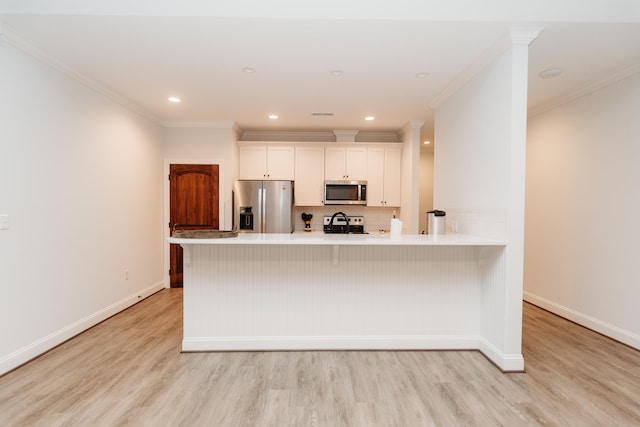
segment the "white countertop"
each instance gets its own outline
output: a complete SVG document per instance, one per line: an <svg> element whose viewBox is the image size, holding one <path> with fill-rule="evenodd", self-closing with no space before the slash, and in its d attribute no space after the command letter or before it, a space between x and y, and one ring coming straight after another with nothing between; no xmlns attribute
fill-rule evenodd
<svg viewBox="0 0 640 427"><path fill-rule="evenodd" d="M201 239L169 238L170 243L184 245L188 244L243 245L337 245L341 246L354 245L383 245L416 246L430 245L441 246L497 246L506 245L506 241L482 237L460 234L431 235L415 234L403 234L397 237L391 237L389 233L355 234L326 234L319 231L314 232L298 232L287 234L267 233L263 234L255 233L246 233L230 238Z"/></svg>

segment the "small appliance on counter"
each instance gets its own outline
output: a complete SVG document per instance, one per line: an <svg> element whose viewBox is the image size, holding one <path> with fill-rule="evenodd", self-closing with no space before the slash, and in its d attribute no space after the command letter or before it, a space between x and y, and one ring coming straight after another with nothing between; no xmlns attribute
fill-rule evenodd
<svg viewBox="0 0 640 427"><path fill-rule="evenodd" d="M305 224L305 228L310 228L311 218L312 220L313 216L312 214L307 214L303 212L301 215L301 217L303 221Z"/></svg>
<svg viewBox="0 0 640 427"><path fill-rule="evenodd" d="M364 230L364 216L348 216L340 211L331 216L323 216L323 231L326 233L332 233L337 234L341 233L366 234Z"/></svg>
<svg viewBox="0 0 640 427"><path fill-rule="evenodd" d="M427 212L427 233L430 235L438 235L446 233L446 212L439 210L434 210Z"/></svg>

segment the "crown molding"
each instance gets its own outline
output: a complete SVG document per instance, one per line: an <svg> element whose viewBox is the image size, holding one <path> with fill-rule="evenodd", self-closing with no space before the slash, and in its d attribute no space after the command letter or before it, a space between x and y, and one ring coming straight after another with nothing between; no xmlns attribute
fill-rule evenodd
<svg viewBox="0 0 640 427"><path fill-rule="evenodd" d="M333 130L336 140L336 142L354 142L357 135L358 135L359 131L357 130Z"/></svg>
<svg viewBox="0 0 640 427"><path fill-rule="evenodd" d="M408 123L410 124L411 128L416 129L421 129L425 122L424 120L412 120Z"/></svg>
<svg viewBox="0 0 640 427"><path fill-rule="evenodd" d="M335 142L336 138L332 131L274 131L249 130L242 132L240 141L251 141L274 142Z"/></svg>
<svg viewBox="0 0 640 427"><path fill-rule="evenodd" d="M600 79L594 80L577 90L565 96L554 99L537 107L531 108L528 111L528 117L533 117L548 111L601 89L639 73L640 73L640 62L639 62Z"/></svg>
<svg viewBox="0 0 640 427"><path fill-rule="evenodd" d="M241 135L239 141L246 142L307 142L330 143L346 143L365 142L370 143L374 142L389 143L394 143L399 141L397 131L346 131L350 140L341 140L336 137L335 131L275 131L245 130ZM337 132L341 134L342 130Z"/></svg>
<svg viewBox="0 0 640 427"><path fill-rule="evenodd" d="M459 90L484 68L509 48L514 45L530 44L540 33L544 27L512 27L509 32L498 39L492 46L487 49L463 71L455 77L449 85L441 92L436 97L429 105L431 108L435 109L443 102Z"/></svg>
<svg viewBox="0 0 640 427"><path fill-rule="evenodd" d="M354 142L370 142L391 143L395 143L399 142L398 132L394 131L360 131L355 138Z"/></svg>
<svg viewBox="0 0 640 427"><path fill-rule="evenodd" d="M15 34L0 22L0 39L4 40L18 49L78 82L83 85L108 98L135 113L149 120L158 125L162 125L162 121L156 116L130 99L125 97L90 78L51 56Z"/></svg>
<svg viewBox="0 0 640 427"><path fill-rule="evenodd" d="M205 128L228 129L237 130L236 122L232 121L207 121L187 120L185 121L165 121L162 123L163 127L168 128Z"/></svg>
<svg viewBox="0 0 640 427"><path fill-rule="evenodd" d="M501 54L508 49L511 43L510 35L506 34L496 41L492 46L487 49L474 61L464 70L455 77L436 97L429 105L434 110L445 101L459 90L486 66Z"/></svg>
<svg viewBox="0 0 640 427"><path fill-rule="evenodd" d="M545 27L512 27L510 31L510 37L512 44L516 45L520 45L524 44L528 45L532 43L538 36L542 31Z"/></svg>

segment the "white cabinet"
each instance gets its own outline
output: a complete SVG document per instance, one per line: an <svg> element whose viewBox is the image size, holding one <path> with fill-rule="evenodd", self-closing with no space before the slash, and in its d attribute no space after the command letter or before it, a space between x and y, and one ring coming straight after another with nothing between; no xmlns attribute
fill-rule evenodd
<svg viewBox="0 0 640 427"><path fill-rule="evenodd" d="M400 207L401 157L401 149L393 147L369 147L367 160L368 168L371 172L368 177L367 196L367 206L383 206Z"/></svg>
<svg viewBox="0 0 640 427"><path fill-rule="evenodd" d="M367 180L367 147L325 147L325 167L324 172L326 180Z"/></svg>
<svg viewBox="0 0 640 427"><path fill-rule="evenodd" d="M324 147L304 147L300 146L295 148L295 202L296 206L323 206L324 198L324 170L325 164L324 153Z"/></svg>
<svg viewBox="0 0 640 427"><path fill-rule="evenodd" d="M294 180L294 146L274 146L248 145L239 147L239 168L238 173L239 179L274 180Z"/></svg>

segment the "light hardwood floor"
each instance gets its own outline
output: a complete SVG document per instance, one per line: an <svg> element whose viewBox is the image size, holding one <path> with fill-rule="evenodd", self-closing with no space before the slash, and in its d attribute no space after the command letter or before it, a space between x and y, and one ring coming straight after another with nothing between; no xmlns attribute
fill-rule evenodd
<svg viewBox="0 0 640 427"><path fill-rule="evenodd" d="M523 349L527 373L504 374L476 351L352 351L180 353L182 326L181 289L163 290L0 379L0 426L286 426L453 426L464 425L491 426L640 426L640 353L530 305L524 304Z"/></svg>

